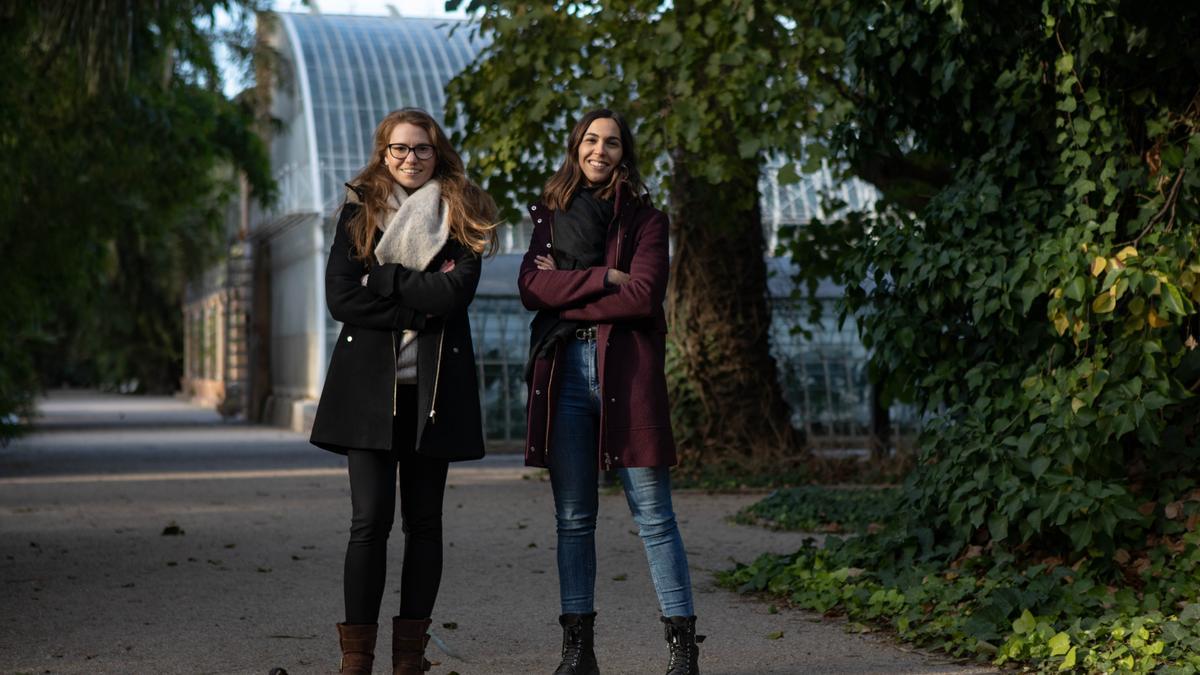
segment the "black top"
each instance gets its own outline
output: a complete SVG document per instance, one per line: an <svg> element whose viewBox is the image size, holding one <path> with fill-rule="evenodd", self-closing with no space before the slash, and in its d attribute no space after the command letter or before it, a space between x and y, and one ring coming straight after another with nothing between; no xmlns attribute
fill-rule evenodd
<svg viewBox="0 0 1200 675"><path fill-rule="evenodd" d="M553 223L552 252L557 268L565 270L581 270L604 265L608 229L614 217L615 209L613 202L596 196L594 187L582 187L576 191L566 209L555 211ZM531 322L530 357L526 369L526 381L530 379L532 364L535 358L548 356L555 348L558 342L574 334L576 329L591 325L561 319L556 311L540 310Z"/></svg>
<svg viewBox="0 0 1200 675"><path fill-rule="evenodd" d="M555 214L553 255L558 269L577 270L603 265L607 231L614 214L614 204L610 201L596 197L596 188L580 188L572 198L566 210L559 211Z"/></svg>

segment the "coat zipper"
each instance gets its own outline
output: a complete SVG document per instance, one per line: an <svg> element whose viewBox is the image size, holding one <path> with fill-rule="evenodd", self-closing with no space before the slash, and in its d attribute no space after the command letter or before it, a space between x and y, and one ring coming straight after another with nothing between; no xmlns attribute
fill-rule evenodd
<svg viewBox="0 0 1200 675"><path fill-rule="evenodd" d="M553 380L557 359L557 352L552 360L549 382L547 386L547 411L545 435L545 454L548 460L550 452L550 440L552 416L552 404L553 398L552 394ZM621 253L623 224L618 214L613 216L618 223L618 228L616 265L618 269ZM549 226L551 248L553 252L554 236L554 222L551 214L551 220ZM605 452L605 463L606 469L611 469L611 457Z"/></svg>
<svg viewBox="0 0 1200 675"><path fill-rule="evenodd" d="M396 377L393 377L393 417L397 416L397 393L398 385ZM394 331L391 332L393 359L393 371L398 360L396 344L396 336Z"/></svg>
<svg viewBox="0 0 1200 675"><path fill-rule="evenodd" d="M614 262L614 267L620 270L620 263L623 244L622 232L623 228L623 222L619 213L614 215L614 220L618 221L617 245L616 258ZM611 470L611 456L606 447L603 458L604 460L604 468L606 471ZM606 406L603 388L604 375L601 372L601 396L602 406ZM608 414L603 414L605 424L607 426ZM607 430L606 428L601 431L607 440ZM597 348L600 348L598 343Z"/></svg>
<svg viewBox="0 0 1200 675"><path fill-rule="evenodd" d="M547 395L546 400L547 409L544 451L547 461L550 453L550 442L551 426L553 414L552 405L553 398L552 397L553 378L557 360L558 348L552 358L550 376L547 386Z"/></svg>
<svg viewBox="0 0 1200 675"><path fill-rule="evenodd" d="M553 379L559 350L555 349L554 355L552 356L550 376L547 386L547 395L546 399L547 411L545 435L544 454L548 462L550 451L550 438L552 419L552 404L553 400L552 395ZM553 210L547 213L550 219L549 224L549 230L551 246L551 255L553 255L554 235L554 225Z"/></svg>
<svg viewBox="0 0 1200 675"><path fill-rule="evenodd" d="M617 250L617 254L615 263L615 267L619 269L620 262L623 244L622 233L623 224L620 219L619 215L614 215L614 219L618 222Z"/></svg>
<svg viewBox="0 0 1200 675"><path fill-rule="evenodd" d="M442 360L443 345L444 339L445 327L444 322L439 335L437 364L435 371L435 376L429 416L430 423L436 424L436 416L437 394L440 376L440 368Z"/></svg>

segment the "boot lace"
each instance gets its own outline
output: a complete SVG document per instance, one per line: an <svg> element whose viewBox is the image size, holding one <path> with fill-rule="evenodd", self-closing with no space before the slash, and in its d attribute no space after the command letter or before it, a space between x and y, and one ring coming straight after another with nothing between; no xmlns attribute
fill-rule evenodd
<svg viewBox="0 0 1200 675"><path fill-rule="evenodd" d="M685 641L685 636L683 631L675 631L673 630L669 636L670 654L668 669L671 673L681 668L683 673L687 673L691 669L693 652L689 641Z"/></svg>
<svg viewBox="0 0 1200 675"><path fill-rule="evenodd" d="M564 632L564 637L562 651L562 663L560 667L567 666L574 668L578 667L582 658L583 653L582 626L570 626Z"/></svg>
<svg viewBox="0 0 1200 675"><path fill-rule="evenodd" d="M668 675L688 675L697 669L698 653L697 643L704 641L704 636L691 634L687 629L670 626L667 631L667 639L669 646L670 656L668 666Z"/></svg>

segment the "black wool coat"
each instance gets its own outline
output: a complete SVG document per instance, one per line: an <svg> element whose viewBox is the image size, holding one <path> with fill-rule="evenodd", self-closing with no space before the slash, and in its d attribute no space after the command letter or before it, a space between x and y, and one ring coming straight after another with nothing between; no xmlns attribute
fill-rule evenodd
<svg viewBox="0 0 1200 675"><path fill-rule="evenodd" d="M344 455L348 449L391 450L394 415L416 415L416 450L422 454L452 461L482 458L484 452L480 400L467 307L474 297L481 270L481 256L451 238L425 270L407 269L397 264L365 264L355 258L346 225L360 206L351 200L342 208L326 268L326 303L333 318L344 324L332 352L310 439L314 445ZM417 330L417 379L418 399L416 410L396 410L396 351L400 344L401 330ZM454 270L445 274L437 271L448 258L456 261ZM369 274L366 287L361 284L362 274Z"/></svg>

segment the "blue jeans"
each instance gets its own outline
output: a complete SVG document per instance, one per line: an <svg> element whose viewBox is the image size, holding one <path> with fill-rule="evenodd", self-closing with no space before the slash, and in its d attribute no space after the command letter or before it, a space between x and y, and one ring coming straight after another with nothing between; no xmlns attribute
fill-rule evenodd
<svg viewBox="0 0 1200 675"><path fill-rule="evenodd" d="M598 427L601 404L595 342L568 337L563 353L561 378L557 395L552 442L550 446L549 470L555 502L557 529L557 556L562 614L594 612L596 566L595 535L598 507ZM652 581L664 616L692 616L694 612L687 559L672 507L669 467L618 468L619 476L646 552Z"/></svg>

